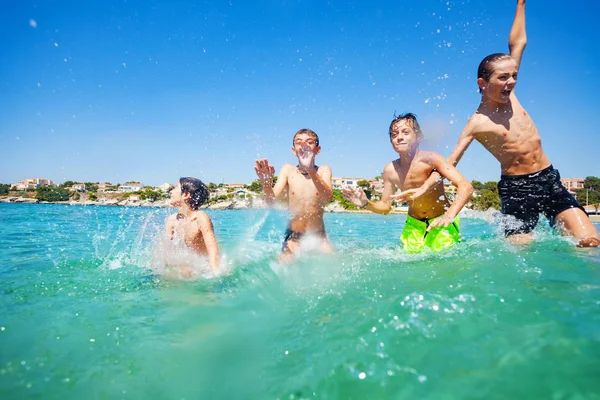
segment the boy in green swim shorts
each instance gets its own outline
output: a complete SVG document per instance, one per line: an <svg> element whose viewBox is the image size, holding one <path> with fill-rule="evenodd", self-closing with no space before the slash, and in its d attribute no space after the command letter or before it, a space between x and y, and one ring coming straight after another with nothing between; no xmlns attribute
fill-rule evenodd
<svg viewBox="0 0 600 400"><path fill-rule="evenodd" d="M400 239L406 251L416 253L428 247L435 251L440 251L453 245L460 240L458 213L467 202L473 191L472 185L438 152L420 150L419 145L423 138L423 134L414 114L408 113L394 118L389 127L389 135L391 144L400 157L386 165L383 172L384 187L381 200L376 202L369 201L362 189L343 188L344 197L359 207L380 214L390 213L392 200L409 203L407 221ZM457 187L457 195L452 203L446 198L442 181L425 191L420 188L435 170ZM400 189L400 193L394 194L396 188Z"/></svg>

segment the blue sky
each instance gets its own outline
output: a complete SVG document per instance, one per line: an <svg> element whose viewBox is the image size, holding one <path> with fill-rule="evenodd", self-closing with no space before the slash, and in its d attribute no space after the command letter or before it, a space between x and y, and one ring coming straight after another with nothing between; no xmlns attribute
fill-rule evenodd
<svg viewBox="0 0 600 400"><path fill-rule="evenodd" d="M179 176L195 176L207 182L248 183L255 179L254 159L266 157L278 170L284 162L296 163L290 149L293 132L307 126L319 133L323 150L316 162L332 166L334 176L376 176L394 156L386 131L394 112L416 112L428 138L422 147L449 155L465 122L479 105L475 73L480 60L490 53L507 51L507 39L517 2L500 0L443 1L439 0L339 2L281 0L188 2L110 1L103 2L43 1L3 2L0 18L0 139L0 182L7 183L31 177L44 177L60 182L65 180L122 182L135 179L149 185L178 181ZM550 0L527 3L528 44L521 66L517 94L539 129L546 152L563 177L599 176L598 149L600 74L597 17L600 7L596 1L570 2ZM499 180L499 163L474 142L457 167L469 180Z"/></svg>

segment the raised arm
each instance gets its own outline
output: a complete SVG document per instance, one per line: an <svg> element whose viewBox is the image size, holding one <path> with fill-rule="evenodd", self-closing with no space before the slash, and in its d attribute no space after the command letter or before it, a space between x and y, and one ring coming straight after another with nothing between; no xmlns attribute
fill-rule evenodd
<svg viewBox="0 0 600 400"><path fill-rule="evenodd" d="M510 55L517 61L517 67L520 66L522 55L527 43L525 20L525 6L526 0L518 0L516 12L510 33L509 40L509 45Z"/></svg>
<svg viewBox="0 0 600 400"><path fill-rule="evenodd" d="M456 197L449 208L444 214L444 218L438 218L431 223L428 230L433 227L442 225L447 226L451 223L468 201L473 192L473 188L471 184L458 170L439 154L434 154L431 161L434 168L445 178L454 184L457 188L457 193Z"/></svg>
<svg viewBox="0 0 600 400"><path fill-rule="evenodd" d="M279 196L280 196L287 185L288 170L287 166L282 167L274 188L273 185L274 167L270 165L266 159L261 160L257 160L255 170L263 185L263 190L265 194L265 200L268 205L272 205Z"/></svg>

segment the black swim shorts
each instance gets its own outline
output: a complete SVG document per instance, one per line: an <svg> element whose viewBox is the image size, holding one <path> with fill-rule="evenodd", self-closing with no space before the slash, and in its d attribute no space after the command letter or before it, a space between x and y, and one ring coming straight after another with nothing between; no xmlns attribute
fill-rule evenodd
<svg viewBox="0 0 600 400"><path fill-rule="evenodd" d="M287 229L286 230L285 235L282 247L282 251L285 252L290 252L289 248L288 247L288 241L298 241L304 236L304 232L298 232L294 231L289 228Z"/></svg>
<svg viewBox="0 0 600 400"><path fill-rule="evenodd" d="M534 229L539 219L539 214L544 214L553 226L556 216L563 211L572 208L579 208L586 212L579 203L567 189L561 184L559 171L550 166L535 173L523 175L503 175L498 185L498 189L502 204L502 213L516 218L518 222L507 221L504 232L507 236L515 234L528 233Z"/></svg>

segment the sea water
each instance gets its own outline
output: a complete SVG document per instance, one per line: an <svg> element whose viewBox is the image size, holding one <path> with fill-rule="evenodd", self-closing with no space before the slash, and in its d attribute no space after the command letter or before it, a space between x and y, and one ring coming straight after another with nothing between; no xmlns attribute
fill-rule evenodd
<svg viewBox="0 0 600 400"><path fill-rule="evenodd" d="M445 253L408 255L401 250L398 239L405 222L403 215L326 214L325 224L335 252L329 255L305 255L286 267L276 263L288 217L282 212L265 210L209 211L228 271L224 276L191 280L169 278L151 269L153 250L164 229L164 219L172 210L161 209L55 205L0 204L0 399L478 399L600 399L600 250L579 248L542 225L535 231L536 243L517 249L506 243L492 214L465 214L461 222L464 241Z"/></svg>

